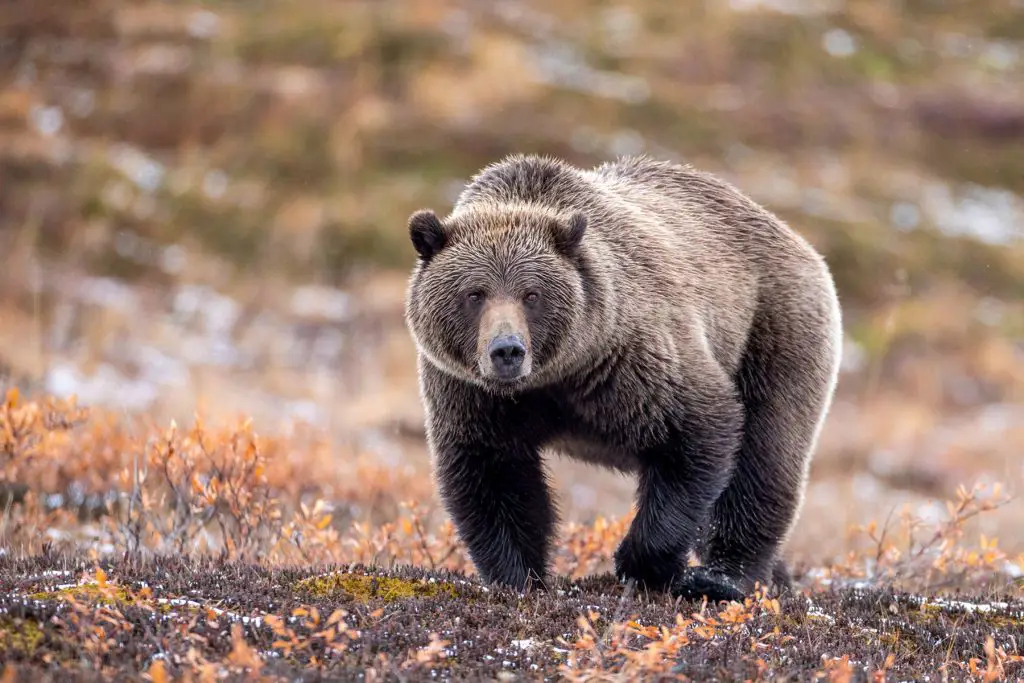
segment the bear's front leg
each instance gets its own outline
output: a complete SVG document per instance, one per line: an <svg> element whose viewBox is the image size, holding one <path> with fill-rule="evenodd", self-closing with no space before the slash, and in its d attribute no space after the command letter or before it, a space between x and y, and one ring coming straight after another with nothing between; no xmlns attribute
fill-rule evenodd
<svg viewBox="0 0 1024 683"><path fill-rule="evenodd" d="M555 525L555 511L538 451L513 438L501 443L486 441L435 444L436 472L441 498L477 570L485 582L505 584L521 590L531 583L543 583L546 576L549 548Z"/></svg>
<svg viewBox="0 0 1024 683"><path fill-rule="evenodd" d="M616 572L620 579L633 579L643 588L654 591L682 588L692 577L685 564L687 554L705 531L713 505L728 483L740 441L743 417L741 404L724 391L720 397L702 401L698 407L683 407L665 437L656 445L640 451L636 516L615 555ZM720 591L711 588L711 598L732 594L730 586L722 585ZM701 575L703 584L713 583Z"/></svg>
<svg viewBox="0 0 1024 683"><path fill-rule="evenodd" d="M439 496L481 578L487 583L499 583L522 589L532 582L543 581L546 575L549 550L556 523L556 514L543 468L540 447L549 431L555 410L553 406L533 400L511 400L491 394L454 378L421 359L421 388L425 404L427 436L432 455Z"/></svg>

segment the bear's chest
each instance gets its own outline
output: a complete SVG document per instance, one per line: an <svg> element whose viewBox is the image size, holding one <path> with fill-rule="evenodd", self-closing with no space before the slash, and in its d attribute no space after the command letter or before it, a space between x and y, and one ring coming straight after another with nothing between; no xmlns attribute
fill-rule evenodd
<svg viewBox="0 0 1024 683"><path fill-rule="evenodd" d="M631 450L613 445L593 435L578 433L573 434L567 433L556 438L546 445L547 449L557 454L590 464L614 469L627 473L633 473L637 468L638 460Z"/></svg>
<svg viewBox="0 0 1024 683"><path fill-rule="evenodd" d="M559 406L557 424L549 444L551 448L563 454L589 463L612 467L625 471L634 471L640 453L664 441L672 430L671 423L664 405L657 396L646 395L642 392L616 391L613 386L607 386L597 392L563 391L554 401Z"/></svg>

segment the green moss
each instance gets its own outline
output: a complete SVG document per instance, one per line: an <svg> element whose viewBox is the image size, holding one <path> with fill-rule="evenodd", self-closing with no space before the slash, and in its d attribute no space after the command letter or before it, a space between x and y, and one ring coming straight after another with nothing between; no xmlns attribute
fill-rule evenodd
<svg viewBox="0 0 1024 683"><path fill-rule="evenodd" d="M122 586L111 586L103 590L95 583L87 583L51 591L44 591L28 594L29 599L42 601L55 600L66 600L71 599L106 605L132 603L136 599Z"/></svg>
<svg viewBox="0 0 1024 683"><path fill-rule="evenodd" d="M38 622L32 619L27 619L7 617L1 617L0 622L0 652L7 652L11 650L16 650L28 655L33 654L44 640L44 634Z"/></svg>
<svg viewBox="0 0 1024 683"><path fill-rule="evenodd" d="M813 620L823 618L814 614L801 615L791 612L784 612L781 617L780 626L787 632L801 629L807 626L807 622Z"/></svg>
<svg viewBox="0 0 1024 683"><path fill-rule="evenodd" d="M431 598L445 595L456 598L458 594L452 583L442 582L430 582L419 579L409 579L342 572L302 579L295 584L295 588L318 598L348 596L358 601L382 600L386 602L416 598Z"/></svg>

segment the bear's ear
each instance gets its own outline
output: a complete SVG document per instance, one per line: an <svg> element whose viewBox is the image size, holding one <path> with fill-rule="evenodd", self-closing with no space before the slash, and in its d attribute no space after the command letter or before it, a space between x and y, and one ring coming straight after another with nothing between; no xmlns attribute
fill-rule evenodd
<svg viewBox="0 0 1024 683"><path fill-rule="evenodd" d="M585 214L579 211L574 211L564 223L560 221L555 230L555 246L564 256L573 257L577 254L588 224L588 220Z"/></svg>
<svg viewBox="0 0 1024 683"><path fill-rule="evenodd" d="M414 212L409 218L408 225L411 240L414 247L422 260L428 261L445 246L446 238L443 225L434 211L426 209Z"/></svg>

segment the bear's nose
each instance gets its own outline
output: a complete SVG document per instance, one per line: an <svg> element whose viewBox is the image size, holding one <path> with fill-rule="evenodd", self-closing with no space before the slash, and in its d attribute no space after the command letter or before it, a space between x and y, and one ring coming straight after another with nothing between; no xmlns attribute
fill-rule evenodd
<svg viewBox="0 0 1024 683"><path fill-rule="evenodd" d="M526 347L516 335L505 335L497 337L490 343L488 350L492 364L498 373L504 375L512 374L519 370L526 355Z"/></svg>

